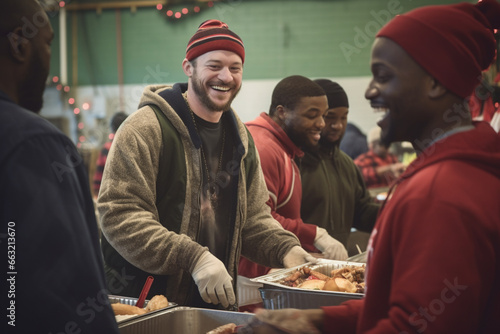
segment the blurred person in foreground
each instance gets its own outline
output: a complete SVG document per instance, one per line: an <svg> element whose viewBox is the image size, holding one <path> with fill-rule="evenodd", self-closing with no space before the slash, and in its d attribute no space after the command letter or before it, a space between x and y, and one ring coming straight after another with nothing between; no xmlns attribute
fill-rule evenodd
<svg viewBox="0 0 500 334"><path fill-rule="evenodd" d="M103 266L98 240L97 226L85 166L73 143L58 129L38 115L43 103L43 94L50 64L51 44L54 34L47 15L37 0L2 0L0 4L0 29L2 36L0 43L0 193L0 250L5 255L2 276L2 322L3 333L58 333L66 332L81 333L118 333L116 322L110 306L104 280Z"/></svg>
<svg viewBox="0 0 500 334"><path fill-rule="evenodd" d="M372 199L364 183L363 178L350 157L338 148L345 132L349 110L348 98L343 88L337 83L327 79L318 79L314 81L326 92L328 103L328 109L324 116L325 126L321 132L319 147L313 148L309 147L305 149L305 155L299 162L303 193L301 207L301 217L306 221L316 224L327 231L334 238L338 240L346 247L352 227L365 232L371 232L374 225L379 207Z"/></svg>
<svg viewBox="0 0 500 334"><path fill-rule="evenodd" d="M103 173L108 154L112 144L115 134L119 127L128 116L125 112L116 112L112 117L110 123L111 133L110 133L107 141L105 142L100 151L96 163L96 169L93 178L93 194L96 198L99 192Z"/></svg>
<svg viewBox="0 0 500 334"><path fill-rule="evenodd" d="M392 182L398 178L405 169L405 165L398 160L397 156L391 153L388 146L381 141L381 128L377 126L369 131L367 138L369 149L369 151L359 156L354 161L355 165L360 169L366 184L367 188L375 188L388 187Z"/></svg>
<svg viewBox="0 0 500 334"><path fill-rule="evenodd" d="M263 112L255 120L245 123L253 137L261 159L262 168L269 193L267 203L271 209L272 215L285 229L294 233L301 242L302 247L313 252L321 251L326 258L330 259L343 260L347 259L347 252L343 244L331 237L325 229L318 226L314 221L301 219L302 186L299 169L294 159L303 157L303 148L314 149L318 146L321 131L325 125L323 116L328 107L327 97L321 86L309 79L299 75L293 75L282 79L273 90L269 114ZM262 266L242 257L239 266L239 274L248 278L253 278L267 274L271 268Z"/></svg>
<svg viewBox="0 0 500 334"><path fill-rule="evenodd" d="M289 333L301 333L296 324L304 322L317 329L301 332L346 333L500 333L500 206L500 137L487 122L472 122L467 106L467 98L481 78L481 71L491 63L495 54L495 40L491 29L500 28L500 4L494 0L485 0L475 5L466 3L451 5L422 7L396 17L380 30L374 42L371 59L372 80L365 94L373 108L385 112L385 116L378 124L382 129L382 140L387 143L410 140L418 155L392 187L378 219L369 242L365 298L315 310L294 310L264 311L255 318L269 325L267 333L273 333L273 324L288 323Z"/></svg>
<svg viewBox="0 0 500 334"><path fill-rule="evenodd" d="M153 275L155 280L149 294L165 294L168 299L182 305L210 308L237 308L234 289L240 255L267 266L276 267L292 267L315 259L300 247L295 235L285 230L271 215L266 202L269 197L255 145L245 126L230 107L241 86L245 53L242 40L221 21L209 20L202 23L187 45L186 57L181 64L189 82L172 85L153 85L145 88L138 110L127 118L118 131L108 156L98 199L98 207L104 237L102 243L109 289L121 274L131 278L122 293L128 296L138 296L147 277Z"/></svg>

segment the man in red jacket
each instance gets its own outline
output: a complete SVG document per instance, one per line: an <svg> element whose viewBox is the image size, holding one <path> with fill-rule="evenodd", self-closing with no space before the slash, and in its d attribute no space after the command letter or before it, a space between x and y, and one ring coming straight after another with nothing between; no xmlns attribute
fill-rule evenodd
<svg viewBox="0 0 500 334"><path fill-rule="evenodd" d="M500 4L494 0L485 0L475 5L464 3L453 5L423 7L395 17L377 35L372 49L371 66L373 77L365 94L374 109L385 112L385 117L379 122L384 142L410 141L419 154L392 187L369 241L365 298L315 310L294 310L264 311L256 317L271 325L284 320L291 324L307 321L325 333L500 333L500 207L500 137L487 122L472 122L467 106L467 99L481 77L481 71L490 65L495 55L496 42L492 30L500 28ZM286 333L299 333L294 329Z"/></svg>
<svg viewBox="0 0 500 334"><path fill-rule="evenodd" d="M304 249L315 252L321 251L326 258L342 260L347 259L347 252L342 243L331 237L325 229L313 224L302 221L300 214L302 194L302 189L299 169L294 159L305 155L300 147L317 148L319 142L321 130L325 125L323 117L328 107L328 101L325 93L321 86L306 77L295 75L283 79L274 87L269 114L263 112L254 120L246 124L253 137L261 159L261 164L269 194L268 204L274 217L285 229L294 233L299 239ZM267 274L270 268L255 263L242 256L239 266L239 275L249 278L253 278ZM240 292L240 306L247 304L242 297Z"/></svg>

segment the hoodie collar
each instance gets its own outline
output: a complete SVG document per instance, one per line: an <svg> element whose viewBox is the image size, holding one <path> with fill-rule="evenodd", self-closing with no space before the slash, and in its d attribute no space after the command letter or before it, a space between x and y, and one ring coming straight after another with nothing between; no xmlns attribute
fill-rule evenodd
<svg viewBox="0 0 500 334"><path fill-rule="evenodd" d="M191 117L190 112L191 112L182 95L188 88L188 83L176 83L169 89L163 89L157 94L167 102L182 121L188 130L191 139L194 145L198 150L201 146L202 142ZM237 130L238 126L238 122L231 107L231 109L224 112L222 118L229 118L226 123L230 130L234 135L236 146L242 145L242 141Z"/></svg>
<svg viewBox="0 0 500 334"><path fill-rule="evenodd" d="M418 156L407 168L400 178L402 179L410 177L420 170L430 165L446 160L462 160L478 166L482 169L486 170L495 175L500 176L500 135L486 122L473 122L473 126L472 130L464 129L461 131L450 133L436 140L423 151Z"/></svg>
<svg viewBox="0 0 500 334"><path fill-rule="evenodd" d="M284 131L266 112L262 112L259 117L252 121L245 123L249 126L255 126L267 129L269 131L273 134L282 145L285 150L292 158L292 159L296 157L300 158L304 156L304 152L300 148L295 145Z"/></svg>

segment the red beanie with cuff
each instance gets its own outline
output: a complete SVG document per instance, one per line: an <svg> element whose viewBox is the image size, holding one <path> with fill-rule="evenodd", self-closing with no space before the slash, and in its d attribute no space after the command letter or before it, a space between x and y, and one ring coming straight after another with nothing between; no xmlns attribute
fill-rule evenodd
<svg viewBox="0 0 500 334"><path fill-rule="evenodd" d="M481 71L487 69L491 64L495 56L496 46L493 30L500 28L500 4L495 0L484 0L476 4L462 3L454 5L442 5L428 6L415 9L405 14L399 15L394 18L378 32L377 37L385 37L391 39L399 45L426 71L453 93L463 98L468 97L481 80Z"/></svg>
<svg viewBox="0 0 500 334"><path fill-rule="evenodd" d="M207 20L200 25L197 31L189 41L186 50L186 59L190 61L207 52L218 50L222 50L231 51L239 55L244 64L245 52L243 43L240 37L229 29L227 24L218 20Z"/></svg>

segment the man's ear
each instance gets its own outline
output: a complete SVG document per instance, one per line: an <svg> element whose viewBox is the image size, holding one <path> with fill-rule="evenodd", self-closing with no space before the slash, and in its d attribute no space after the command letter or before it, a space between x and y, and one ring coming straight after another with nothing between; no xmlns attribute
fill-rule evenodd
<svg viewBox="0 0 500 334"><path fill-rule="evenodd" d="M282 105L277 105L279 106L276 106L274 114L278 120L283 124L286 119L286 112L287 112L286 108Z"/></svg>
<svg viewBox="0 0 500 334"><path fill-rule="evenodd" d="M190 61L185 58L182 63L183 70L186 75L186 76L191 77L193 72L193 65Z"/></svg>
<svg viewBox="0 0 500 334"><path fill-rule="evenodd" d="M433 77L429 77L430 83L429 81L428 97L432 99L439 98L446 94L448 91L441 83L434 78Z"/></svg>
<svg viewBox="0 0 500 334"><path fill-rule="evenodd" d="M28 60L30 56L30 44L29 40L22 36L22 28L18 27L7 35L8 41L8 48L10 56L17 62L24 62Z"/></svg>
<svg viewBox="0 0 500 334"><path fill-rule="evenodd" d="M274 114L281 119L283 118L283 115L285 111L284 112L284 107L281 105L279 105L275 107L275 110Z"/></svg>

